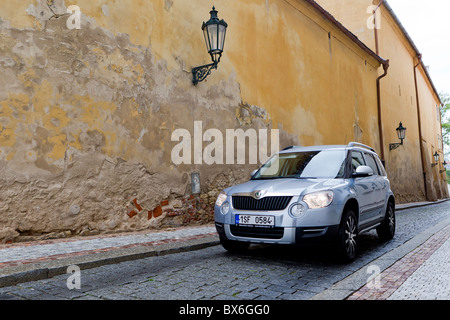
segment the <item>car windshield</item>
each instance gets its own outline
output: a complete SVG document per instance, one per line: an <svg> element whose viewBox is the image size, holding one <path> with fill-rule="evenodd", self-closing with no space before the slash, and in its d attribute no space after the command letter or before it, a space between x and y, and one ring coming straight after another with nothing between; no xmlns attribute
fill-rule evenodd
<svg viewBox="0 0 450 320"><path fill-rule="evenodd" d="M345 165L345 150L324 150L322 151L294 152L290 153L282 153L274 156L265 164L261 167L257 173L253 176L252 180L269 179L289 178L310 179L322 179L326 178L330 179L337 178L343 178Z"/></svg>

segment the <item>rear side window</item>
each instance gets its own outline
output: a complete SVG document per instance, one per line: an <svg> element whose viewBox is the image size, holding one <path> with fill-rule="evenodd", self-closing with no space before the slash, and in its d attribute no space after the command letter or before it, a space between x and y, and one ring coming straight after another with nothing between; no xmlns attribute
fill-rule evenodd
<svg viewBox="0 0 450 320"><path fill-rule="evenodd" d="M374 158L373 155L366 153L365 154L365 158L367 162L367 165L373 170L373 174L376 175L380 175L380 171L379 173L378 167Z"/></svg>
<svg viewBox="0 0 450 320"><path fill-rule="evenodd" d="M377 162L380 173L380 175L385 176L387 176L387 174L383 165L381 161L378 157L375 157L376 161Z"/></svg>

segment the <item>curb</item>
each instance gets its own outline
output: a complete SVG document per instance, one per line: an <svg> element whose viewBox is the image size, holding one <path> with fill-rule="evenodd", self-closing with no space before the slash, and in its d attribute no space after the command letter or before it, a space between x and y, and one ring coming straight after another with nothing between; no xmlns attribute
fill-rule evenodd
<svg viewBox="0 0 450 320"><path fill-rule="evenodd" d="M344 279L338 282L331 287L314 296L309 300L344 300L358 290L367 284L370 274L368 267L372 265L377 265L380 269L380 274L393 265L412 251L423 244L434 235L450 224L450 217L433 226L425 230L396 248L373 260L361 268Z"/></svg>
<svg viewBox="0 0 450 320"><path fill-rule="evenodd" d="M213 246L220 245L217 235L205 238L178 242L151 247L139 247L135 248L114 250L102 253L93 254L89 254L82 256L73 257L36 264L23 265L18 267L10 267L0 270L3 274L0 274L0 288L4 287L13 286L22 283L47 279L67 273L67 267L75 265L84 270L117 263L142 259L151 257L198 250Z"/></svg>
<svg viewBox="0 0 450 320"><path fill-rule="evenodd" d="M406 210L409 209L423 207L438 204L445 202L450 200L450 199L443 199L432 202L420 202L404 204L399 204L395 206L395 210L398 211Z"/></svg>

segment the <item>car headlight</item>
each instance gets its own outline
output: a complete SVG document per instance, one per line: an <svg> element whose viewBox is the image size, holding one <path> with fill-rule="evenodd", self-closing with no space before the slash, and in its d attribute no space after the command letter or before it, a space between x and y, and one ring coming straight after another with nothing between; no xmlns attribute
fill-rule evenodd
<svg viewBox="0 0 450 320"><path fill-rule="evenodd" d="M224 202L221 208L221 212L223 215L227 215L230 210L230 206L229 202Z"/></svg>
<svg viewBox="0 0 450 320"><path fill-rule="evenodd" d="M308 194L303 197L303 201L307 204L310 209L314 209L323 208L329 206L333 200L334 194L332 191L323 191L321 192L317 192Z"/></svg>
<svg viewBox="0 0 450 320"><path fill-rule="evenodd" d="M216 201L215 205L219 207L223 205L222 204L227 200L227 195L224 191L220 192Z"/></svg>
<svg viewBox="0 0 450 320"><path fill-rule="evenodd" d="M298 218L302 216L304 214L305 210L305 206L299 203L295 203L290 207L289 211L290 215L294 218Z"/></svg>

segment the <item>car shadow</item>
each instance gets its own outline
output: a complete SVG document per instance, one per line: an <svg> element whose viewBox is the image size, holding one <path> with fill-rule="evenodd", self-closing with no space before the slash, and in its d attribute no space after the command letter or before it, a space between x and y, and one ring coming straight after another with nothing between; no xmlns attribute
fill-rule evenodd
<svg viewBox="0 0 450 320"><path fill-rule="evenodd" d="M324 243L297 245L286 245L252 244L249 249L241 253L227 253L230 255L244 257L266 261L285 263L292 263L300 265L325 266L348 266L352 269L363 266L388 251L388 249L385 250L385 244L390 241L382 241L374 232L359 235L358 254L354 262L345 262L341 260L333 243Z"/></svg>

